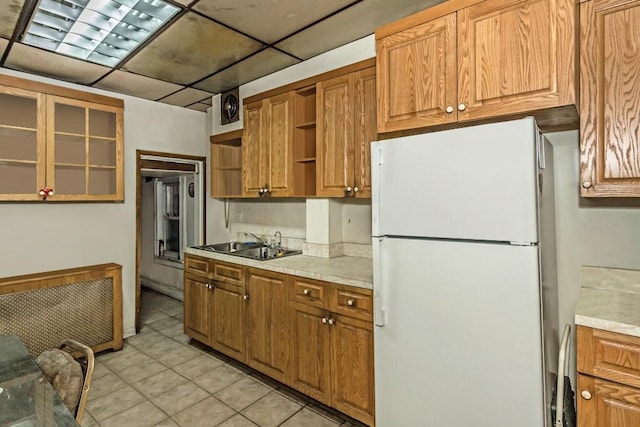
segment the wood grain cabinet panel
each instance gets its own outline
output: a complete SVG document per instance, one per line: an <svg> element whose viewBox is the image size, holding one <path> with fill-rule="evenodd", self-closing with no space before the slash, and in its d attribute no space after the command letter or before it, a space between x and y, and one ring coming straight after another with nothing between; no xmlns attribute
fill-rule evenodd
<svg viewBox="0 0 640 427"><path fill-rule="evenodd" d="M242 144L243 168L243 190L245 195L262 197L267 196L291 196L293 192L293 113L293 99L294 93L289 92L265 99L244 106L244 119L245 123Z"/></svg>
<svg viewBox="0 0 640 427"><path fill-rule="evenodd" d="M376 31L378 70L378 132L387 132L506 116L514 116L531 113L551 126L571 125L576 120L576 6L571 0L487 0L478 2L461 2L457 10L455 4L439 5Z"/></svg>
<svg viewBox="0 0 640 427"><path fill-rule="evenodd" d="M232 357L244 363L245 359L246 338L245 329L245 303L244 298L245 294L243 285L238 286L229 284L224 282L213 281L213 306L211 312L212 323L211 332L211 346L215 349Z"/></svg>
<svg viewBox="0 0 640 427"><path fill-rule="evenodd" d="M209 288L210 283L208 278L192 274L185 272L184 279L184 333L197 340L206 344L210 344L211 340L211 323L210 319L211 307L211 292Z"/></svg>
<svg viewBox="0 0 640 427"><path fill-rule="evenodd" d="M591 0L580 4L581 26L581 62L580 66L581 98L581 195L585 197L640 197L640 98L640 49L640 26L640 1L605 0Z"/></svg>
<svg viewBox="0 0 640 427"><path fill-rule="evenodd" d="M35 201L45 199L49 201L124 201L123 162L123 101L8 76L0 76L0 201ZM49 193L45 198L39 193L46 188Z"/></svg>
<svg viewBox="0 0 640 427"><path fill-rule="evenodd" d="M371 186L370 171L370 143L377 139L376 124L376 102L375 69L373 67L318 83L316 96L318 105L317 110L318 119L316 127L318 181L317 179L316 195L324 196L370 197Z"/></svg>
<svg viewBox="0 0 640 427"><path fill-rule="evenodd" d="M577 397L578 427L624 427L640 425L640 338L586 327L577 326L577 358L578 380Z"/></svg>
<svg viewBox="0 0 640 427"><path fill-rule="evenodd" d="M246 283L246 291L248 298L246 304L247 340L247 363L256 369L278 380L286 383L289 372L289 307L287 287L288 283L285 275L249 268Z"/></svg>

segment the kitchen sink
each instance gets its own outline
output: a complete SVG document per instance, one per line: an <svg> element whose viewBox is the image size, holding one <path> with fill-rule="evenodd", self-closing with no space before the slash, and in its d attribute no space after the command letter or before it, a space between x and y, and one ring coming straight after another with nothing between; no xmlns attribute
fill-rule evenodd
<svg viewBox="0 0 640 427"><path fill-rule="evenodd" d="M293 255L301 254L303 251L296 250L292 250L281 248L273 248L254 242L227 242L193 247L196 249L204 250L252 259L259 260L268 260Z"/></svg>

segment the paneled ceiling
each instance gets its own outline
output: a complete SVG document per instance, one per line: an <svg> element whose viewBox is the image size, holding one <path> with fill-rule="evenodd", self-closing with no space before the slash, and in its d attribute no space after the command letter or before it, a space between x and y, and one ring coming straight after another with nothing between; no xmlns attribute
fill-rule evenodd
<svg viewBox="0 0 640 427"><path fill-rule="evenodd" d="M0 0L0 67L16 70L202 111L210 107L212 95L221 93L371 34L378 27L424 9L443 0L166 0L181 9L171 20L113 67L96 64L24 44L24 33L40 0ZM75 0L54 0L63 3ZM122 0L95 0L103 2Z"/></svg>

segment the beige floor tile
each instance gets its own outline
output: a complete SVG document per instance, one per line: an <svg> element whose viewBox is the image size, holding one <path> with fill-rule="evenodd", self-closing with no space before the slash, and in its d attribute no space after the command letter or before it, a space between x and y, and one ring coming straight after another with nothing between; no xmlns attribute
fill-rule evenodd
<svg viewBox="0 0 640 427"><path fill-rule="evenodd" d="M144 315L141 314L141 322L148 325L150 323L163 319L169 318L170 316L160 311L155 311L155 312Z"/></svg>
<svg viewBox="0 0 640 427"><path fill-rule="evenodd" d="M113 372L107 368L105 364L101 363L96 360L96 362L94 366L94 369L92 379L94 380L102 377L108 374Z"/></svg>
<svg viewBox="0 0 640 427"><path fill-rule="evenodd" d="M159 320L154 322L147 323L148 326L158 331L162 329L180 324L182 324L182 321L168 315L167 314L168 317Z"/></svg>
<svg viewBox="0 0 640 427"><path fill-rule="evenodd" d="M153 344L160 338L164 336L153 329L147 329L133 336L126 339L126 343L127 343L138 348L143 348Z"/></svg>
<svg viewBox="0 0 640 427"><path fill-rule="evenodd" d="M303 409L290 418L280 426L285 427L336 427L341 425L306 408Z"/></svg>
<svg viewBox="0 0 640 427"><path fill-rule="evenodd" d="M140 350L152 357L157 359L158 357L163 355L164 353L182 348L186 347L185 346L170 338L164 335L158 334L161 336L152 343L143 347L140 347Z"/></svg>
<svg viewBox="0 0 640 427"><path fill-rule="evenodd" d="M126 386L126 382L114 373L109 373L99 378L92 381L88 396L89 401L103 396Z"/></svg>
<svg viewBox="0 0 640 427"><path fill-rule="evenodd" d="M237 411L240 411L263 397L270 392L270 389L248 377L246 377L227 387L215 394L216 397L223 402Z"/></svg>
<svg viewBox="0 0 640 427"><path fill-rule="evenodd" d="M333 421L334 423L341 424L344 422L344 418L338 415L338 411L329 408L328 410L313 403L306 406L306 408L320 415Z"/></svg>
<svg viewBox="0 0 640 427"><path fill-rule="evenodd" d="M302 406L295 402L272 390L271 392L246 409L242 411L243 415L261 427L273 427L277 426L300 410Z"/></svg>
<svg viewBox="0 0 640 427"><path fill-rule="evenodd" d="M184 329L183 324L184 323L180 322L179 323L160 329L157 331L167 336L175 339L175 337L180 337L187 334L184 334Z"/></svg>
<svg viewBox="0 0 640 427"><path fill-rule="evenodd" d="M171 370L167 370L160 373L132 384L134 388L135 388L148 398L150 398L179 385L187 381L188 380Z"/></svg>
<svg viewBox="0 0 640 427"><path fill-rule="evenodd" d="M226 387L238 381L246 375L237 370L226 365L223 365L203 375L196 377L192 381L213 395L214 394Z"/></svg>
<svg viewBox="0 0 640 427"><path fill-rule="evenodd" d="M173 415L185 409L210 396L209 393L190 382L186 382L175 387L173 387L151 398L150 400L163 411L169 415Z"/></svg>
<svg viewBox="0 0 640 427"><path fill-rule="evenodd" d="M144 396L130 386L120 389L99 398L91 400L87 405L87 408L95 419L100 422L118 413L122 412L131 407L146 400Z"/></svg>
<svg viewBox="0 0 640 427"><path fill-rule="evenodd" d="M138 366L147 364L153 362L153 359L149 356L134 348L128 347L132 349L125 352L123 349L118 356L109 359L103 362L109 369L117 373L119 373L124 370L133 366Z"/></svg>
<svg viewBox="0 0 640 427"><path fill-rule="evenodd" d="M168 309L162 310L164 313L172 317L177 318L182 318L183 314L183 305L179 305Z"/></svg>
<svg viewBox="0 0 640 427"><path fill-rule="evenodd" d="M164 352L155 355L156 360L168 366L172 367L193 359L201 355L201 353L196 350L183 345L176 342L179 346L179 347L168 349Z"/></svg>
<svg viewBox="0 0 640 427"><path fill-rule="evenodd" d="M81 425L83 427L99 427L98 423L89 412L85 409L85 411Z"/></svg>
<svg viewBox="0 0 640 427"><path fill-rule="evenodd" d="M171 368L174 370L189 379L195 378L223 365L223 362L215 358L205 355L201 355L196 358L180 364Z"/></svg>
<svg viewBox="0 0 640 427"><path fill-rule="evenodd" d="M213 397L210 397L172 417L180 426L187 427L207 427L216 426L229 418L235 414L233 410L218 400Z"/></svg>
<svg viewBox="0 0 640 427"><path fill-rule="evenodd" d="M105 363L110 360L115 358L119 358L128 353L133 351L134 352L138 350L130 345L129 344L127 339L123 345L123 349L116 351L106 350L95 355L96 360L101 363Z"/></svg>
<svg viewBox="0 0 640 427"><path fill-rule="evenodd" d="M169 368L166 367L166 366L150 358L151 361L146 363L141 363L118 371L118 374L130 384L152 376L157 374Z"/></svg>
<svg viewBox="0 0 640 427"><path fill-rule="evenodd" d="M239 414L237 414L223 423L217 427L257 427L255 424L246 418Z"/></svg>
<svg viewBox="0 0 640 427"><path fill-rule="evenodd" d="M146 401L124 411L105 420L100 423L101 427L143 427L152 426L163 420L167 417L165 413L148 401Z"/></svg>
<svg viewBox="0 0 640 427"><path fill-rule="evenodd" d="M178 427L179 425L174 421L170 418L168 418L153 426L156 427Z"/></svg>

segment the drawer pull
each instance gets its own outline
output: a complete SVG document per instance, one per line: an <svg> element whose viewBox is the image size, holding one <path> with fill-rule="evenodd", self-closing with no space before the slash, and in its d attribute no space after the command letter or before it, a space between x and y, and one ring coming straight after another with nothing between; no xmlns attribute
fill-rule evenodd
<svg viewBox="0 0 640 427"><path fill-rule="evenodd" d="M333 325L337 322L332 318L331 317L328 321L329 326L330 325Z"/></svg>
<svg viewBox="0 0 640 427"><path fill-rule="evenodd" d="M303 290L303 294L305 295L309 295L311 293L310 289L306 288Z"/></svg>
<svg viewBox="0 0 640 427"><path fill-rule="evenodd" d="M592 397L591 393L587 390L583 390L581 393L582 398L586 400L590 400Z"/></svg>
<svg viewBox="0 0 640 427"><path fill-rule="evenodd" d="M352 299L348 299L347 301L347 305L349 306L353 306L355 305L355 301Z"/></svg>
<svg viewBox="0 0 640 427"><path fill-rule="evenodd" d="M323 324L326 324L328 320L327 319L326 317L323 317L322 320L321 320Z"/></svg>

